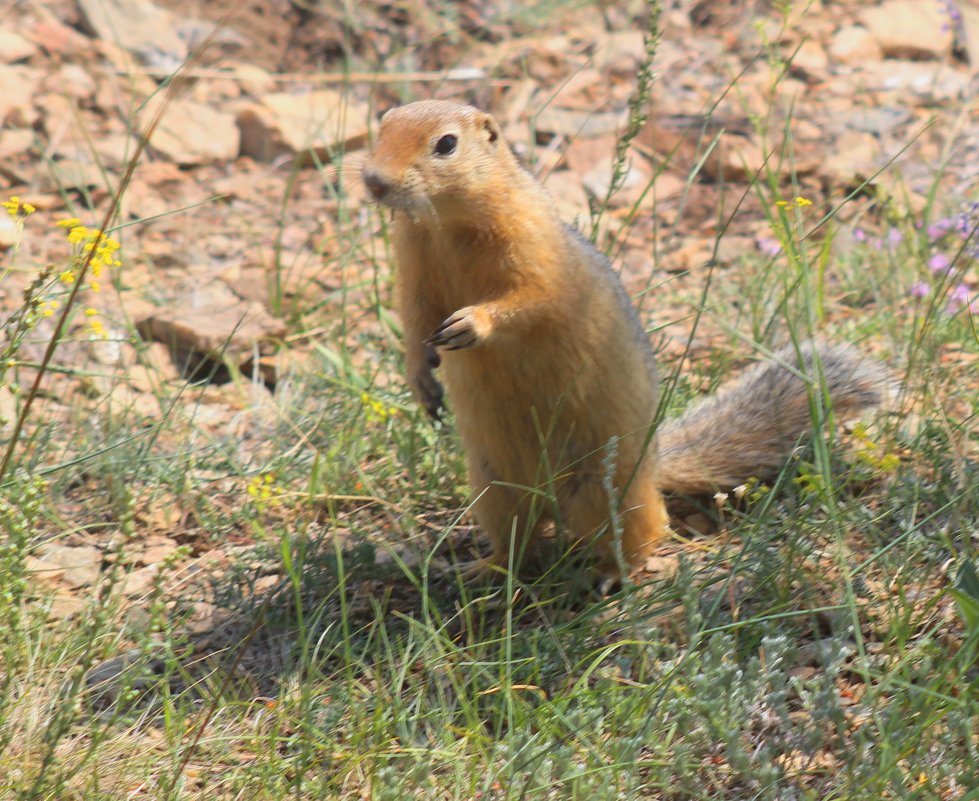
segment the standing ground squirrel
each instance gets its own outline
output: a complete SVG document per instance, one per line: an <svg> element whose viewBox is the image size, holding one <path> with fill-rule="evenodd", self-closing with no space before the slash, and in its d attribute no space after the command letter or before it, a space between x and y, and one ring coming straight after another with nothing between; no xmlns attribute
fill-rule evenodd
<svg viewBox="0 0 979 801"><path fill-rule="evenodd" d="M652 433L658 399L657 373L649 342L628 297L607 259L574 228L562 222L547 191L517 162L493 117L475 108L443 101L421 101L391 110L383 118L377 145L364 167L363 178L373 200L393 210L392 242L397 261L397 298L403 322L408 380L417 398L434 417L442 406L442 388L432 371L441 365L467 456L476 522L493 543L493 552L478 567L507 566L512 546L522 551L550 521L584 541L595 537L600 572L614 576L622 559L636 569L669 530L662 492L702 493L735 486L751 476L765 477L777 470L812 423L806 377L820 371L836 412L845 415L879 402L885 382L882 369L862 361L851 349L808 343L779 352L773 362L756 366L735 382Z"/></svg>

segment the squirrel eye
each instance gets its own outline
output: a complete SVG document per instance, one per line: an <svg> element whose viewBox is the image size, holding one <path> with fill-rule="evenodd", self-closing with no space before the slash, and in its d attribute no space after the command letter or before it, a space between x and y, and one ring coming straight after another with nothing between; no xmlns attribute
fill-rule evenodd
<svg viewBox="0 0 979 801"><path fill-rule="evenodd" d="M438 155L448 155L454 152L456 148L458 139L456 135L452 134L448 134L441 137L437 142L434 149L434 153Z"/></svg>

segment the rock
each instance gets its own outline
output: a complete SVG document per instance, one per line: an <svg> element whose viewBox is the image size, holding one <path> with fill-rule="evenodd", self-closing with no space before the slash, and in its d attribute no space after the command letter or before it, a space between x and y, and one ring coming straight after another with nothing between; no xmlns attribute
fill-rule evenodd
<svg viewBox="0 0 979 801"><path fill-rule="evenodd" d="M172 13L146 0L78 0L78 5L85 27L99 38L118 45L138 55L144 63L166 70L173 70L180 66L188 52L186 44L179 34L177 27L178 20Z"/></svg>
<svg viewBox="0 0 979 801"><path fill-rule="evenodd" d="M4 384L0 385L0 434L4 437L8 437L12 429L17 416L20 410L18 401L11 390L8 379Z"/></svg>
<svg viewBox="0 0 979 801"><path fill-rule="evenodd" d="M876 172L880 150L880 143L876 136L858 130L845 131L836 139L820 169L820 173L835 182L847 186L855 185L867 179Z"/></svg>
<svg viewBox="0 0 979 801"><path fill-rule="evenodd" d="M122 593L128 597L142 596L146 594L151 590L154 581L159 572L159 565L155 564L151 564L127 573L122 582Z"/></svg>
<svg viewBox="0 0 979 801"><path fill-rule="evenodd" d="M957 33L960 47L965 51L968 61L974 70L979 68L979 6L972 4L961 3L958 8L962 16L962 23Z"/></svg>
<svg viewBox="0 0 979 801"><path fill-rule="evenodd" d="M100 167L93 161L89 159L75 159L69 158L52 162L49 168L42 173L41 184L42 192L56 192L68 188L87 189L97 187L105 188L105 177Z"/></svg>
<svg viewBox="0 0 979 801"><path fill-rule="evenodd" d="M876 136L886 136L911 119L911 113L907 108L899 106L873 106L875 107L857 108L846 114L843 118L846 125L854 130L872 134Z"/></svg>
<svg viewBox="0 0 979 801"><path fill-rule="evenodd" d="M99 549L93 546L67 546L55 543L46 543L38 549L39 559L35 563L40 571L43 565L55 570L64 569L63 581L73 587L83 587L93 585L100 575L103 555Z"/></svg>
<svg viewBox="0 0 979 801"><path fill-rule="evenodd" d="M57 582L65 575L65 568L59 566L33 556L28 555L25 560L25 570L35 579L47 582Z"/></svg>
<svg viewBox="0 0 979 801"><path fill-rule="evenodd" d="M158 419L161 413L161 405L159 400L151 394L146 394L135 391L127 384L120 383L113 387L111 391L104 397L105 410L116 419L140 420L145 419Z"/></svg>
<svg viewBox="0 0 979 801"><path fill-rule="evenodd" d="M71 27L63 23L47 10L40 7L42 18L33 28L32 37L42 50L49 54L58 56L65 59L77 58L82 53L91 49L92 43L90 39Z"/></svg>
<svg viewBox="0 0 979 801"><path fill-rule="evenodd" d="M0 251L7 250L17 243L20 237L20 233L17 225L14 220L4 213L0 218Z"/></svg>
<svg viewBox="0 0 979 801"><path fill-rule="evenodd" d="M162 120L150 139L151 147L181 166L199 165L216 161L227 161L236 158L239 152L241 136L233 115L192 100L182 99L169 104L164 110ZM165 101L164 93L158 93L146 105L139 116L141 126L147 126Z"/></svg>
<svg viewBox="0 0 979 801"><path fill-rule="evenodd" d="M37 51L34 44L16 32L7 28L0 28L0 63L10 64L28 59Z"/></svg>
<svg viewBox="0 0 979 801"><path fill-rule="evenodd" d="M589 218L589 211L588 196L583 186L581 177L577 174L568 170L556 170L546 176L545 185L554 200L562 219L570 222L579 219L585 221Z"/></svg>
<svg viewBox="0 0 979 801"><path fill-rule="evenodd" d="M756 251L755 240L750 236L727 235L720 238L718 243L716 257L719 262L726 264L733 263L749 254L753 255Z"/></svg>
<svg viewBox="0 0 979 801"><path fill-rule="evenodd" d="M599 70L610 70L614 72L623 72L630 69L633 75L638 67L646 58L645 39L642 30L625 30L608 33L600 33L597 38L595 52L592 59L594 67Z"/></svg>
<svg viewBox="0 0 979 801"><path fill-rule="evenodd" d="M679 558L674 555L670 556L652 556L647 558L643 565L643 571L665 577L670 576L676 573L679 567Z"/></svg>
<svg viewBox="0 0 979 801"><path fill-rule="evenodd" d="M816 41L810 38L805 40L802 44L786 53L786 57L791 57L790 72L811 81L819 80L825 76L829 62L825 49Z"/></svg>
<svg viewBox="0 0 979 801"><path fill-rule="evenodd" d="M18 65L0 65L0 126L29 127L35 123L38 115L33 106L33 97L42 76L40 71L29 67Z"/></svg>
<svg viewBox="0 0 979 801"><path fill-rule="evenodd" d="M243 91L255 97L260 97L274 91L275 81L267 71L255 65L244 63L237 63L231 66L231 72L237 79Z"/></svg>
<svg viewBox="0 0 979 801"><path fill-rule="evenodd" d="M829 55L836 61L843 64L850 65L868 61L879 61L883 56L883 52L874 35L866 28L856 25L852 25L840 29L835 34L830 44Z"/></svg>
<svg viewBox="0 0 979 801"><path fill-rule="evenodd" d="M163 561L176 551L179 547L176 541L168 537L159 536L155 537L148 541L147 546L139 558L140 562L145 565L154 565Z"/></svg>
<svg viewBox="0 0 979 801"><path fill-rule="evenodd" d="M44 92L55 93L63 97L69 97L78 100L87 100L94 96L97 87L95 79L90 72L77 64L64 64L57 70L47 75L44 80ZM44 108L43 103L38 103Z"/></svg>
<svg viewBox="0 0 979 801"><path fill-rule="evenodd" d="M969 99L974 93L968 73L943 63L888 59L883 61L866 65L863 71L862 80L865 86L881 94L876 102L903 107L911 105L918 99L930 102ZM908 93L912 94L914 98L908 99Z"/></svg>
<svg viewBox="0 0 979 801"><path fill-rule="evenodd" d="M879 44L885 56L916 59L942 59L950 53L953 41L953 34L948 16L943 3L921 0L887 0L883 4L863 10L860 19Z"/></svg>
<svg viewBox="0 0 979 801"><path fill-rule="evenodd" d="M630 206L639 201L649 187L651 176L648 168L641 162L637 162L627 165L626 172L620 180L620 185L610 199L612 206ZM609 162L597 165L582 177L582 182L588 192L600 202L604 201L612 179L612 166Z"/></svg>
<svg viewBox="0 0 979 801"><path fill-rule="evenodd" d="M765 162L764 154L753 138L739 135L731 135L724 133L719 142L716 152L704 162L702 174L711 181L737 181L746 180L758 174Z"/></svg>
<svg viewBox="0 0 979 801"><path fill-rule="evenodd" d="M33 129L27 128L8 128L0 131L0 161L4 161L27 153L35 143L37 135Z"/></svg>
<svg viewBox="0 0 979 801"><path fill-rule="evenodd" d="M549 105L537 115L534 127L537 132L561 137L570 140L615 134L624 128L627 121L627 115L619 112L598 112L556 108Z"/></svg>
<svg viewBox="0 0 979 801"><path fill-rule="evenodd" d="M65 620L73 618L80 614L84 610L85 604L83 600L73 595L59 594L49 599L49 605L47 611L49 618L53 620Z"/></svg>
<svg viewBox="0 0 979 801"><path fill-rule="evenodd" d="M367 140L368 118L367 106L351 99L343 93L332 90L321 90L300 94L283 92L267 94L258 102L250 102L241 107L236 117L241 134L241 153L261 161L270 161L282 155L300 155L328 162L335 150L355 148Z"/></svg>
<svg viewBox="0 0 979 801"><path fill-rule="evenodd" d="M225 357L240 361L248 359L256 348L261 354L274 351L274 342L285 335L286 328L283 322L271 316L262 305L241 301L224 285L214 285L190 293L182 298L177 298L165 308L156 309L148 318L134 321L142 337L167 344L175 354L193 354L220 360Z"/></svg>

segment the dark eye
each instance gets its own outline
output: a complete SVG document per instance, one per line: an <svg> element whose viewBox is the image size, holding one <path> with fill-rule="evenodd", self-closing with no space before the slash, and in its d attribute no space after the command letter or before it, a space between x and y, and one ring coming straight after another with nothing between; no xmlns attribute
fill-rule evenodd
<svg viewBox="0 0 979 801"><path fill-rule="evenodd" d="M454 152L456 148L458 139L456 135L452 134L448 134L441 137L437 142L434 149L434 153L438 155L448 155Z"/></svg>

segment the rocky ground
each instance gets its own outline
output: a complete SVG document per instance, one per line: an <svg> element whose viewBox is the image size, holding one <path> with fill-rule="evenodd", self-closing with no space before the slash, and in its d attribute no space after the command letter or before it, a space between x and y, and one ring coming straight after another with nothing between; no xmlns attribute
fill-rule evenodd
<svg viewBox="0 0 979 801"><path fill-rule="evenodd" d="M624 129L638 69L644 58L644 3L617 3L546 15L512 3L465 2L439 13L418 0L394 5L366 0L347 18L337 4L171 0L16 0L0 22L0 193L36 207L20 235L12 218L0 217L0 289L0 315L14 314L40 265L65 263L69 246L57 220L72 216L97 226L135 150L138 134L165 104L162 120L134 171L115 226L122 260L99 292L87 285L69 338L59 347L34 416L85 426L84 409L124 409L151 424L160 414L161 385L177 398L189 372L239 371L253 381L212 381L185 410L205 430L236 435L241 447L260 455L281 377L304 362L318 338L336 335L339 302L368 296L375 263L388 263L356 173L381 111L400 101L433 96L472 101L494 112L517 150L549 185L566 217L589 223L589 199L606 195L618 134ZM936 173L942 171L934 217L959 213L979 198L979 3L900 0L795 3L787 24L770 2L672 0L664 4L649 117L632 143L626 182L612 197L601 228L631 290L669 281L676 291L652 312L680 320L709 266L729 270L741 257L775 248L764 197L746 188L769 160L782 197L804 196L824 213L839 206L840 247L851 241L854 229L878 236L900 215L932 209ZM142 535L125 592L139 598L166 558L220 561L225 543L208 540L165 498L139 508L136 524ZM83 531L42 547L32 564L61 593L61 613L71 615L103 569L111 538ZM18 406L16 390L30 385L52 329L52 317L42 321L0 387L5 439ZM681 351L690 327L681 321L663 345L666 355ZM768 43L789 60L788 74L775 83ZM370 314L355 312L351 325L369 330ZM179 543L191 544L191 556L176 552ZM718 230L730 222L715 254ZM173 94L165 89L179 67ZM145 345L129 341L134 328Z"/></svg>

